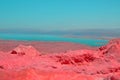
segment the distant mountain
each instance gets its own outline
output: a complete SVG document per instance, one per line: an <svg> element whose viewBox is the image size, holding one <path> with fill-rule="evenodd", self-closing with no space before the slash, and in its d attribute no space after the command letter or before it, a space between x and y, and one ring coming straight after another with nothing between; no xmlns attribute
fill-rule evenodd
<svg viewBox="0 0 120 80"><path fill-rule="evenodd" d="M108 39L120 37L120 28L115 28L117 29L81 29L67 30L53 30L51 31L47 30L43 30L37 29L39 30L34 29L36 30L32 30L28 29L30 30L26 29L22 30L23 29L18 30L10 29L0 29L0 33L11 33L26 34L38 34L53 35L60 35L66 37L70 37L79 38L83 37L88 38L107 38Z"/></svg>

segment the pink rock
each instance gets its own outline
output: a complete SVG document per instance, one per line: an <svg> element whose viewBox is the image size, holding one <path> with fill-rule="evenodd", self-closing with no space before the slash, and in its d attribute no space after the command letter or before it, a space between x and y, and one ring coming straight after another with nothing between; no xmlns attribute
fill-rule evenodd
<svg viewBox="0 0 120 80"><path fill-rule="evenodd" d="M35 56L40 55L40 52L35 49L35 48L31 46L27 46L19 45L19 46L11 51L11 54L16 54L21 56L25 55L26 56L31 56L31 57Z"/></svg>
<svg viewBox="0 0 120 80"><path fill-rule="evenodd" d="M41 55L34 47L30 46L25 46L21 45L11 51L7 53L3 52L0 52L0 80L120 80L120 39L113 39L115 40L111 40L107 45L101 47L97 50L92 50L94 49L89 50L85 49L81 50L67 51L63 53L47 54Z"/></svg>

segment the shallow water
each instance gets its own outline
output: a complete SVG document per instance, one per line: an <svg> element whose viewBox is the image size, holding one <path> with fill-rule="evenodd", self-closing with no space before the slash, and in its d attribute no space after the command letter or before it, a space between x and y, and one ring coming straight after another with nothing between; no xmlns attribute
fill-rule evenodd
<svg viewBox="0 0 120 80"><path fill-rule="evenodd" d="M38 35L34 34L28 34L30 35L26 34L2 34L4 33L0 34L0 39L5 40L19 40L34 41L45 41L60 42L70 42L83 44L91 46L101 46L106 44L107 42L108 44L108 40L96 39L81 38L71 38L55 35L42 35L36 34Z"/></svg>

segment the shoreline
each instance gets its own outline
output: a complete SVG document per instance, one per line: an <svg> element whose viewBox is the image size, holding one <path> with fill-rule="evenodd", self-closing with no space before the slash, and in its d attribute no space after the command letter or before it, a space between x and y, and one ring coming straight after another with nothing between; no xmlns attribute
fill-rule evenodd
<svg viewBox="0 0 120 80"><path fill-rule="evenodd" d="M57 42L53 41L27 41L21 40L23 41L19 40L21 41L13 40L0 40L0 51L6 51L4 52L9 51L10 51L10 50L15 48L16 47L20 45L26 45L26 46L30 45L34 47L39 51L43 53L59 53L64 52L69 50L73 50L71 51L75 50L86 49L90 49L94 50L98 48L96 47L92 47L87 45L75 43L69 42L59 42L55 41Z"/></svg>

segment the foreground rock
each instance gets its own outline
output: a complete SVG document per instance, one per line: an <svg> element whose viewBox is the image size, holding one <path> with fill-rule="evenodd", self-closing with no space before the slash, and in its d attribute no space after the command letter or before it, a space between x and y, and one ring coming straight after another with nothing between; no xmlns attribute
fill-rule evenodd
<svg viewBox="0 0 120 80"><path fill-rule="evenodd" d="M25 46L21 45L14 49L6 53L1 51L0 54L0 80L120 80L120 39L113 39L115 40L111 40L107 45L101 47L97 50L87 50L87 49L71 51L67 51L63 53L49 54L44 55L39 52L34 48L31 46Z"/></svg>

